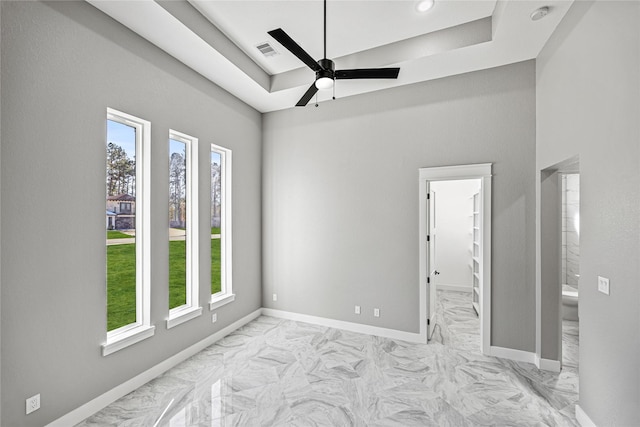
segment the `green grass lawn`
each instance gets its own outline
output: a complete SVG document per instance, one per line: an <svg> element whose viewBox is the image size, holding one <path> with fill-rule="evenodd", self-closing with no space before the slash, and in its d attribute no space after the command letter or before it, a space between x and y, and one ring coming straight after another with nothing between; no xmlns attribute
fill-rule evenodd
<svg viewBox="0 0 640 427"><path fill-rule="evenodd" d="M110 331L131 323L135 322L136 312L135 283L135 244L125 244L107 246L107 330Z"/></svg>
<svg viewBox="0 0 640 427"><path fill-rule="evenodd" d="M211 234L220 234L220 227L211 227Z"/></svg>
<svg viewBox="0 0 640 427"><path fill-rule="evenodd" d="M135 244L125 244L107 246L107 330L110 331L126 325L135 322L136 307L135 294ZM169 308L178 307L186 303L186 252L185 241L169 241ZM217 293L221 290L220 239L211 239L211 293Z"/></svg>
<svg viewBox="0 0 640 427"><path fill-rule="evenodd" d="M106 235L107 239L113 239L128 238L132 238L133 236L114 230L108 230L106 231Z"/></svg>
<svg viewBox="0 0 640 427"><path fill-rule="evenodd" d="M211 295L221 291L221 247L220 245L221 239L217 238L215 239L211 239ZM218 231L219 234L219 228Z"/></svg>
<svg viewBox="0 0 640 427"><path fill-rule="evenodd" d="M180 306L186 304L186 241L182 240L183 241L169 241L169 308L172 309Z"/></svg>

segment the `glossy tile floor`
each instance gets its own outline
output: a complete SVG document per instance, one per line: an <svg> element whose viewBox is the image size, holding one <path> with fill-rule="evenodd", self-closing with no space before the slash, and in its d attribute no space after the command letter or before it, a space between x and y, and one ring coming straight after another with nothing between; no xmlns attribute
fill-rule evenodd
<svg viewBox="0 0 640 427"><path fill-rule="evenodd" d="M437 337L427 346L262 316L87 419L79 426L351 426L423 426L524 425L575 426L574 406L577 401L577 368L567 367L559 374L540 371L532 365L483 356L479 352L478 320L471 307L469 294L438 291Z"/></svg>
<svg viewBox="0 0 640 427"><path fill-rule="evenodd" d="M572 368L578 371L578 366L579 328L579 322L577 321L563 320L563 336L562 341L563 355L563 366L567 368Z"/></svg>

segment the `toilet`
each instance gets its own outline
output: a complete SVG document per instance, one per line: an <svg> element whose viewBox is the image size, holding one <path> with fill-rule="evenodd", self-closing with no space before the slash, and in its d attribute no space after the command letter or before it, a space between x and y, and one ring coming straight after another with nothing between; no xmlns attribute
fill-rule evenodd
<svg viewBox="0 0 640 427"><path fill-rule="evenodd" d="M578 290L571 286L566 285L562 285L562 316L563 320L567 320L578 321Z"/></svg>

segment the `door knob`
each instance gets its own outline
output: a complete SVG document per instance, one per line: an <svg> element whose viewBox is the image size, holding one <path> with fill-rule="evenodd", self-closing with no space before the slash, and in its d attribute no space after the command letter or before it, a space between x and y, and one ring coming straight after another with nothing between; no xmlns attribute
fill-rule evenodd
<svg viewBox="0 0 640 427"><path fill-rule="evenodd" d="M434 271L434 275L438 275L441 273L439 271L435 270Z"/></svg>

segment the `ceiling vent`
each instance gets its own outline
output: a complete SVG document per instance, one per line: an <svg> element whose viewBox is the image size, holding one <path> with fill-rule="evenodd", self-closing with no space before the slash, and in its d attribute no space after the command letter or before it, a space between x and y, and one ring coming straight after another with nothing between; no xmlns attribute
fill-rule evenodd
<svg viewBox="0 0 640 427"><path fill-rule="evenodd" d="M278 55L278 53L268 42L264 42L257 45L256 47L265 57L269 57L273 56Z"/></svg>

